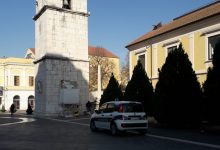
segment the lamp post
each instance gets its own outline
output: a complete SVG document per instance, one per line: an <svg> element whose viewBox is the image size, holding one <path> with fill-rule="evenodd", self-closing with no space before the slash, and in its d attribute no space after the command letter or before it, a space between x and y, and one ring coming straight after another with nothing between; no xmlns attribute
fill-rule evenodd
<svg viewBox="0 0 220 150"><path fill-rule="evenodd" d="M101 97L101 67L99 63L98 68L98 95L97 93L98 102L99 104Z"/></svg>
<svg viewBox="0 0 220 150"><path fill-rule="evenodd" d="M5 75L6 77L5 73L6 75L5 68L5 62L3 63L4 73L4 81L3 94L4 99L3 104L5 107L5 103L6 93L5 95L6 87L5 88L6 85L6 80L5 82L6 78Z"/></svg>

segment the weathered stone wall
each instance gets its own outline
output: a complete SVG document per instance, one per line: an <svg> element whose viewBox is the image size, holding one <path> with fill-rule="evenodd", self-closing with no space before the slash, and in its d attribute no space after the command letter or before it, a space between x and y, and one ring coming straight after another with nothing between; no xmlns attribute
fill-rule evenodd
<svg viewBox="0 0 220 150"><path fill-rule="evenodd" d="M88 49L88 16L86 15L87 11L87 0L71 0L71 10L61 10L62 6L63 0L45 0L48 6L52 6L43 11L39 15L38 13L44 5L42 1L38 0L38 5L36 9L38 15L35 19L36 23L35 25L36 39L35 37L36 43L36 89L36 110L37 114L48 115L56 115L60 113L61 109L60 101L62 101L61 94L61 82L64 80L74 82L76 82L80 93L79 97L80 99L79 108L82 113L85 109L85 104L89 99L89 91L88 87L89 79L89 72ZM79 11L86 14L74 13L77 11ZM58 9L55 7L59 7Z"/></svg>
<svg viewBox="0 0 220 150"><path fill-rule="evenodd" d="M60 12L55 10L47 9L36 21L36 58L40 58L47 54L61 54L65 57L70 57L75 59L88 60L88 17L82 15L66 12Z"/></svg>
<svg viewBox="0 0 220 150"><path fill-rule="evenodd" d="M40 82L41 90L37 88L36 89L36 111L38 111L38 113L42 113L46 112L47 115L51 115L56 114L62 111L61 106L62 101L61 94L61 82L65 80L66 81L71 81L77 83L77 87L76 88L80 90L79 96L80 98L79 108L82 113L85 109L85 105L88 100L89 96L88 81L89 83L89 74L88 70L89 64L88 62L76 61L66 60L62 60L46 59L38 64L38 68L39 72L37 73L36 78L37 82Z"/></svg>

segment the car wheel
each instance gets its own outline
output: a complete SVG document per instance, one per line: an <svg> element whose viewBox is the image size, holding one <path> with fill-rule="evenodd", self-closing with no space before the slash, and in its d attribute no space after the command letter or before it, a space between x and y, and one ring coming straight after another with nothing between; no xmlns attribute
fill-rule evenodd
<svg viewBox="0 0 220 150"><path fill-rule="evenodd" d="M92 132L98 131L97 130L97 126L96 128L95 121L93 119L90 123L90 128Z"/></svg>
<svg viewBox="0 0 220 150"><path fill-rule="evenodd" d="M139 134L141 135L145 135L147 132L147 130L138 130Z"/></svg>
<svg viewBox="0 0 220 150"><path fill-rule="evenodd" d="M110 128L111 132L111 133L113 136L117 135L118 131L117 126L116 127L115 123L112 123Z"/></svg>

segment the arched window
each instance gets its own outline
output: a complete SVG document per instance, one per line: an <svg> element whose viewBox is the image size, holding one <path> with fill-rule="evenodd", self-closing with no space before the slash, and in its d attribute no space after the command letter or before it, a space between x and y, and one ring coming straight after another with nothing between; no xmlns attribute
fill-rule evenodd
<svg viewBox="0 0 220 150"><path fill-rule="evenodd" d="M33 109L35 105L35 97L32 95L28 97L28 105L29 103L32 108Z"/></svg>
<svg viewBox="0 0 220 150"><path fill-rule="evenodd" d="M15 97L14 95L13 102L15 105L16 109L20 109L20 96L16 95Z"/></svg>
<svg viewBox="0 0 220 150"><path fill-rule="evenodd" d="M71 9L71 1L69 0L63 0L63 8L67 9Z"/></svg>

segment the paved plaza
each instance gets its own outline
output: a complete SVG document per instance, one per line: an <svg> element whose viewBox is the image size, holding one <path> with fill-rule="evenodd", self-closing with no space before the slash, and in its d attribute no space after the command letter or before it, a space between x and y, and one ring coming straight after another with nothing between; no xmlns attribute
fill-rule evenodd
<svg viewBox="0 0 220 150"><path fill-rule="evenodd" d="M110 135L109 131L100 131L92 133L89 128L89 119L86 115L78 118L55 118L51 119L33 118L32 116L28 116L20 114L16 114L12 117L8 114L0 114L0 149L3 150L105 150L122 150L120 149L133 150L137 149L140 150L184 150L203 150L220 149L220 134L202 134L198 131L194 130L167 129L152 127L149 128L149 133L144 136L142 136L132 132L126 133L115 137Z"/></svg>

